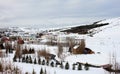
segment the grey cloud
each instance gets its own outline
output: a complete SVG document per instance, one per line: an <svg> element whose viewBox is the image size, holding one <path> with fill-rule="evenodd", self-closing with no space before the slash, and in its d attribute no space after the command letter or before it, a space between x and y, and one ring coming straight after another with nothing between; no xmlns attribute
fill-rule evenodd
<svg viewBox="0 0 120 74"><path fill-rule="evenodd" d="M104 20L104 18L113 17L119 17L120 10L119 6L120 8L119 2L120 4L120 0L12 0L13 2L8 5L7 6L3 4L4 5L0 6L0 11L3 11L4 9L4 12L1 12L0 15L2 17L6 17L7 20L8 21L9 19L9 24L11 20L11 22L18 21L23 21L23 24L25 20L31 20L31 24L33 19L33 21L36 20L48 19L69 18L99 18L103 17ZM1 18L0 22L1 21L6 20ZM10 15L12 17L7 17L8 16ZM6 16L6 12L7 12L7 16ZM36 22L39 23L39 21Z"/></svg>

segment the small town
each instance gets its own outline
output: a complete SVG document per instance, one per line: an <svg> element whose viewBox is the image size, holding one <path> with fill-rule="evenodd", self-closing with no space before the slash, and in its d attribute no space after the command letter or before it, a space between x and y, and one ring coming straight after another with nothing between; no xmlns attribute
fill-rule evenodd
<svg viewBox="0 0 120 74"><path fill-rule="evenodd" d="M85 0L0 0L0 74L120 74L120 18L120 14L119 16L120 10L120 1L118 0L93 0L89 1Z"/></svg>

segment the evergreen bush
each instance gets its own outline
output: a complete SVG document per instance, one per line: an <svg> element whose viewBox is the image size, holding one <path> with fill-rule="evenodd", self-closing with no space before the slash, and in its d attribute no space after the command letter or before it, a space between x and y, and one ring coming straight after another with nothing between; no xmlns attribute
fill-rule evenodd
<svg viewBox="0 0 120 74"><path fill-rule="evenodd" d="M41 59L39 57L38 62L39 66L41 63Z"/></svg>
<svg viewBox="0 0 120 74"><path fill-rule="evenodd" d="M65 66L65 69L68 70L69 68L69 63L67 62Z"/></svg>
<svg viewBox="0 0 120 74"><path fill-rule="evenodd" d="M52 66L50 67L54 67L54 62L52 61L50 65Z"/></svg>
<svg viewBox="0 0 120 74"><path fill-rule="evenodd" d="M85 71L86 70L89 70L89 67L87 62L84 66Z"/></svg>
<svg viewBox="0 0 120 74"><path fill-rule="evenodd" d="M79 62L78 66L78 70L82 70L82 66Z"/></svg>
<svg viewBox="0 0 120 74"><path fill-rule="evenodd" d="M42 63L42 65L45 65L45 60L43 60Z"/></svg>

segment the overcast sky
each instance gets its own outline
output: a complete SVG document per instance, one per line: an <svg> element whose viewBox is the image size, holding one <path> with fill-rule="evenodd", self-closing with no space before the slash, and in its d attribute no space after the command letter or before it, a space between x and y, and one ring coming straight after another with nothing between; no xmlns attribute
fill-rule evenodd
<svg viewBox="0 0 120 74"><path fill-rule="evenodd" d="M120 0L0 0L0 25L3 24L42 24L40 23L46 24L50 23L57 24L68 23L66 24L73 23L71 24L82 23L88 23L88 22L97 20L102 19L118 17L120 16Z"/></svg>

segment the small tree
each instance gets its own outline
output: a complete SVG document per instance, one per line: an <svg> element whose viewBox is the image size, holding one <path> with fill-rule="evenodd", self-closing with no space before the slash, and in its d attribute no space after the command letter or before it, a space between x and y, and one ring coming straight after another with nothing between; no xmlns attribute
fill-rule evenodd
<svg viewBox="0 0 120 74"><path fill-rule="evenodd" d="M82 66L79 62L78 66L78 70L82 70Z"/></svg>
<svg viewBox="0 0 120 74"><path fill-rule="evenodd" d="M27 74L28 74L28 72L24 73Z"/></svg>
<svg viewBox="0 0 120 74"><path fill-rule="evenodd" d="M13 62L17 62L16 57L16 55L15 57L14 55Z"/></svg>
<svg viewBox="0 0 120 74"><path fill-rule="evenodd" d="M38 62L39 66L41 63L41 59L39 57Z"/></svg>
<svg viewBox="0 0 120 74"><path fill-rule="evenodd" d="M26 57L26 63L28 63L28 54Z"/></svg>
<svg viewBox="0 0 120 74"><path fill-rule="evenodd" d="M57 67L58 63L57 65L57 61L55 64L55 67Z"/></svg>
<svg viewBox="0 0 120 74"><path fill-rule="evenodd" d="M54 62L52 61L50 65L52 66L50 67L54 67Z"/></svg>
<svg viewBox="0 0 120 74"><path fill-rule="evenodd" d="M42 65L45 65L45 60L43 60L42 63Z"/></svg>
<svg viewBox="0 0 120 74"><path fill-rule="evenodd" d="M18 67L16 67L14 68L15 74L19 74L18 71L19 70Z"/></svg>
<svg viewBox="0 0 120 74"><path fill-rule="evenodd" d="M9 68L8 64L5 68L5 70L8 70Z"/></svg>
<svg viewBox="0 0 120 74"><path fill-rule="evenodd" d="M47 74L47 72L45 68L44 74Z"/></svg>
<svg viewBox="0 0 120 74"><path fill-rule="evenodd" d="M32 74L36 74L36 72L34 70L34 68Z"/></svg>
<svg viewBox="0 0 120 74"><path fill-rule="evenodd" d="M35 53L34 47L31 51L33 52L30 53Z"/></svg>
<svg viewBox="0 0 120 74"><path fill-rule="evenodd" d="M32 59L30 55L29 58L29 63L32 64Z"/></svg>
<svg viewBox="0 0 120 74"><path fill-rule="evenodd" d="M19 56L19 62L21 62L21 58Z"/></svg>
<svg viewBox="0 0 120 74"><path fill-rule="evenodd" d="M1 61L0 63L0 72L4 71L3 70L3 67Z"/></svg>
<svg viewBox="0 0 120 74"><path fill-rule="evenodd" d="M64 67L62 61L60 67L62 70Z"/></svg>
<svg viewBox="0 0 120 74"><path fill-rule="evenodd" d="M32 53L32 49L30 47L29 51L30 55Z"/></svg>
<svg viewBox="0 0 120 74"><path fill-rule="evenodd" d="M22 62L27 62L25 61L25 57L26 56L22 57Z"/></svg>
<svg viewBox="0 0 120 74"><path fill-rule="evenodd" d="M63 50L62 45L58 43L58 54L57 54L60 59L62 57L60 57L63 52Z"/></svg>
<svg viewBox="0 0 120 74"><path fill-rule="evenodd" d="M34 60L34 64L37 64L36 57Z"/></svg>
<svg viewBox="0 0 120 74"><path fill-rule="evenodd" d="M65 70L66 68L68 71L69 67L69 63L67 62L65 66Z"/></svg>
<svg viewBox="0 0 120 74"><path fill-rule="evenodd" d="M44 74L43 69L41 67L40 74Z"/></svg>
<svg viewBox="0 0 120 74"><path fill-rule="evenodd" d="M89 70L89 67L87 62L84 66L85 71L86 70Z"/></svg>
<svg viewBox="0 0 120 74"><path fill-rule="evenodd" d="M16 68L15 70L15 74L18 74L18 70Z"/></svg>
<svg viewBox="0 0 120 74"><path fill-rule="evenodd" d="M47 60L46 63L47 66L49 66L49 60Z"/></svg>
<svg viewBox="0 0 120 74"><path fill-rule="evenodd" d="M72 67L73 65L72 69L75 70L75 65L73 63Z"/></svg>

